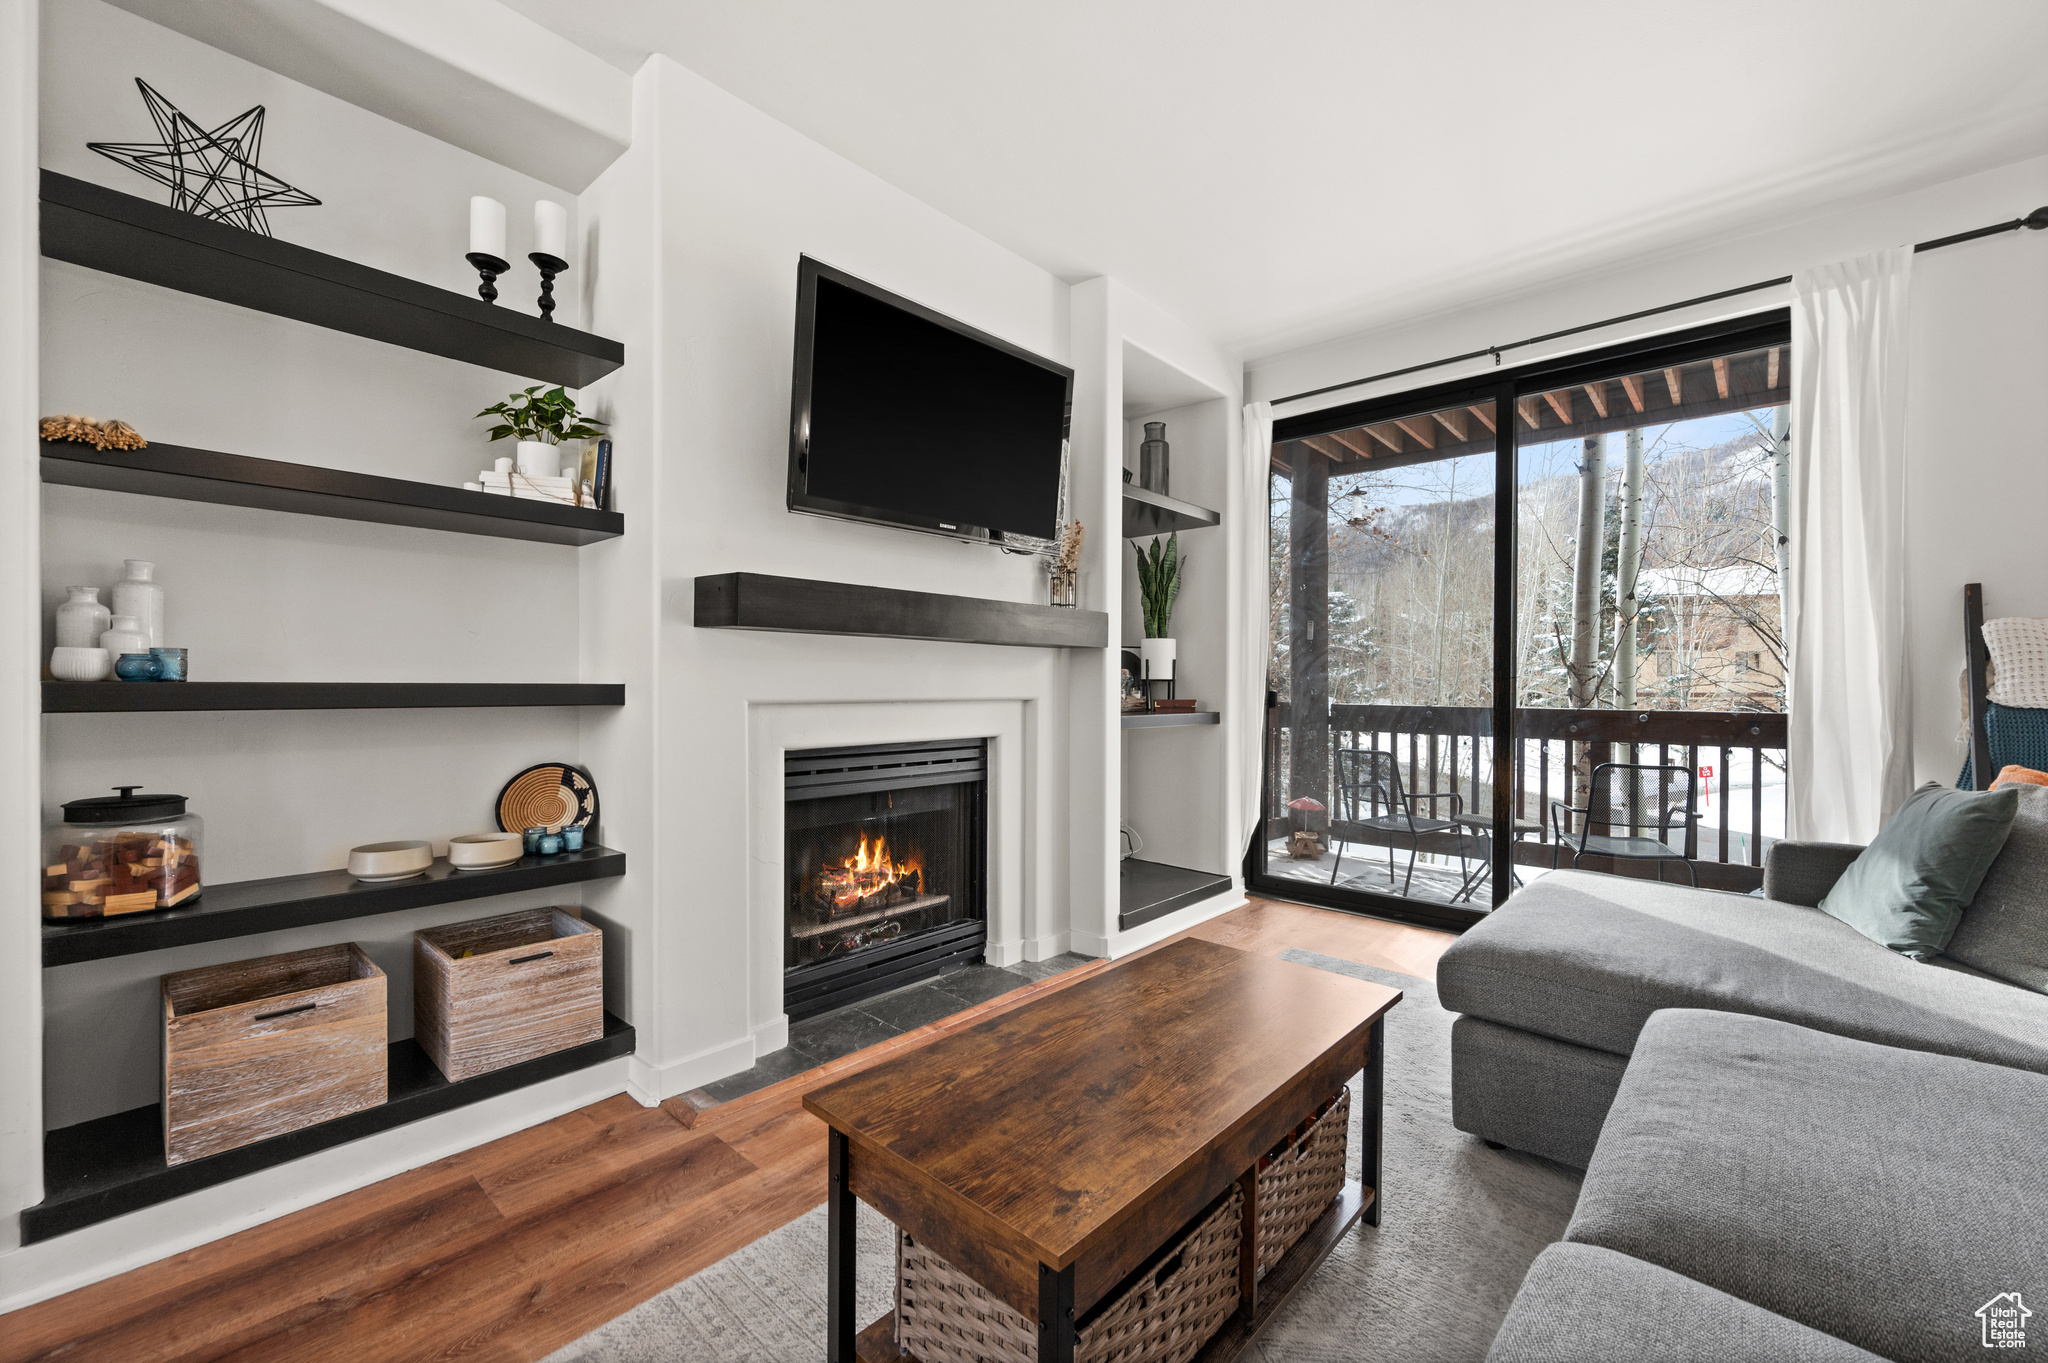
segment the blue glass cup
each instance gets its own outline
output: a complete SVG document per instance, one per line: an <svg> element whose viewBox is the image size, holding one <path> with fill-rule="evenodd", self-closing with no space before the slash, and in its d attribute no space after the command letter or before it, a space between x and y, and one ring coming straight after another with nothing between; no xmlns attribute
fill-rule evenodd
<svg viewBox="0 0 2048 1363"><path fill-rule="evenodd" d="M522 836L523 851L525 855L536 855L540 853L542 840L546 833L546 828L539 826L534 826L523 829Z"/></svg>
<svg viewBox="0 0 2048 1363"><path fill-rule="evenodd" d="M115 674L121 681L132 682L156 681L159 675L159 663L151 653L123 653L116 661L114 667Z"/></svg>
<svg viewBox="0 0 2048 1363"><path fill-rule="evenodd" d="M541 855L548 856L559 854L562 850L562 839L558 833L545 833L540 840L539 850Z"/></svg>
<svg viewBox="0 0 2048 1363"><path fill-rule="evenodd" d="M585 831L583 827L573 825L562 828L561 835L564 851L580 851L583 847Z"/></svg>
<svg viewBox="0 0 2048 1363"><path fill-rule="evenodd" d="M167 682L182 682L187 680L187 649L180 647L152 647L149 652L159 665L157 680Z"/></svg>

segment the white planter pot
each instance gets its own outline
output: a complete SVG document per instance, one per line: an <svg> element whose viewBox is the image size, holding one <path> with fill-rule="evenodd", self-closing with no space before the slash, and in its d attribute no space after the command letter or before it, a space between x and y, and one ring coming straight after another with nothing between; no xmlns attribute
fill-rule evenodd
<svg viewBox="0 0 2048 1363"><path fill-rule="evenodd" d="M560 472L560 457L558 447L543 441L521 441L517 443L517 471L532 477L558 477Z"/></svg>
<svg viewBox="0 0 2048 1363"><path fill-rule="evenodd" d="M1154 680L1165 680L1175 677L1175 663L1177 655L1177 640L1170 638L1146 638L1140 644L1140 660L1144 678Z"/></svg>

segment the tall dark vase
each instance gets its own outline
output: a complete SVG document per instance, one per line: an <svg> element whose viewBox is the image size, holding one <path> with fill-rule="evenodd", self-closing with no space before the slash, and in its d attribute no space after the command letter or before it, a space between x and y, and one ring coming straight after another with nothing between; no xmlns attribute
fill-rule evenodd
<svg viewBox="0 0 2048 1363"><path fill-rule="evenodd" d="M1147 422L1144 427L1146 439L1140 444L1139 459L1139 483L1142 488L1169 496L1169 445L1165 438L1165 424L1161 422Z"/></svg>

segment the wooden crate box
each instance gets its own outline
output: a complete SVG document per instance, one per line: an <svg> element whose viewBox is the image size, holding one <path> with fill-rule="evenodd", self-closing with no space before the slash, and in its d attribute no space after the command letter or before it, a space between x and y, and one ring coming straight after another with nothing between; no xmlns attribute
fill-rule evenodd
<svg viewBox="0 0 2048 1363"><path fill-rule="evenodd" d="M537 908L414 933L415 1040L451 1082L602 1038L602 932L557 908Z"/></svg>
<svg viewBox="0 0 2048 1363"><path fill-rule="evenodd" d="M163 975L163 1118L167 1164L176 1165L379 1105L387 1100L386 977L355 944L342 944Z"/></svg>

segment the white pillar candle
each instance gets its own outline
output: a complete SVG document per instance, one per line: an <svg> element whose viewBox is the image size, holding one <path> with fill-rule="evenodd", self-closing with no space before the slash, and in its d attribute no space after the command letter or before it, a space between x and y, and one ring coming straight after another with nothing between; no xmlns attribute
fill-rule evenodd
<svg viewBox="0 0 2048 1363"><path fill-rule="evenodd" d="M562 204L544 200L534 203L534 252L566 261L567 218L566 209Z"/></svg>
<svg viewBox="0 0 2048 1363"><path fill-rule="evenodd" d="M469 251L474 254L483 254L502 260L506 260L506 208L501 202L482 196L475 196L470 199L470 240Z"/></svg>

